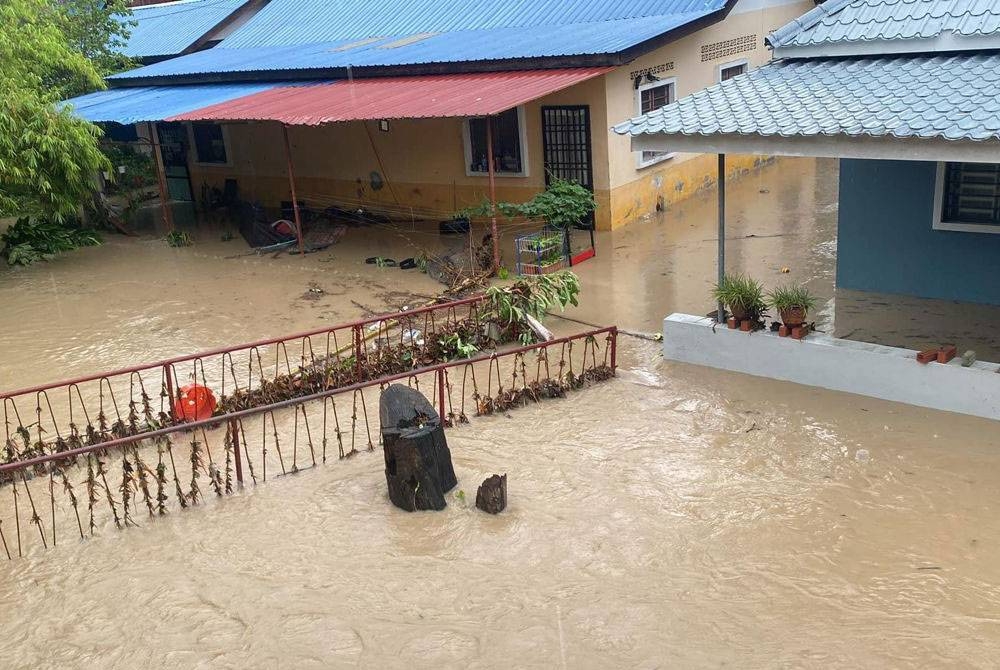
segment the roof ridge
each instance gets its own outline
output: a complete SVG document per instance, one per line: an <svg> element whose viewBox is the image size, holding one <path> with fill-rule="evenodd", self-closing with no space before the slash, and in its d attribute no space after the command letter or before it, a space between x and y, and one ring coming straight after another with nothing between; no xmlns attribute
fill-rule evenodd
<svg viewBox="0 0 1000 670"><path fill-rule="evenodd" d="M827 1L810 10L801 16L778 28L768 35L765 39L766 44L773 49L779 47L788 42L798 34L803 31L813 27L826 18L839 12L856 0L825 0Z"/></svg>

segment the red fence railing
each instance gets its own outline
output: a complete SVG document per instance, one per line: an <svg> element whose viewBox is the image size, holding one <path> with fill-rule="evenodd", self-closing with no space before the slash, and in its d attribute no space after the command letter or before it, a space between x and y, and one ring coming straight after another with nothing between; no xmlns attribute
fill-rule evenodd
<svg viewBox="0 0 1000 670"><path fill-rule="evenodd" d="M446 426L468 423L470 416L490 415L555 397L612 378L616 367L617 328L609 327L537 344L406 371L183 424L163 426L139 423L136 432L60 451L51 442L43 445L44 453L0 465L0 540L8 558L29 551L30 526L36 526L39 547L55 545L67 525L82 539L111 524L119 528L138 525L137 517L158 517L172 509L192 507L237 492L241 487L325 463L331 450L338 459L371 449L379 442L378 395L387 384L402 381L421 392L436 406ZM6 540L12 524L16 535L13 542ZM13 440L31 440L20 432Z"/></svg>

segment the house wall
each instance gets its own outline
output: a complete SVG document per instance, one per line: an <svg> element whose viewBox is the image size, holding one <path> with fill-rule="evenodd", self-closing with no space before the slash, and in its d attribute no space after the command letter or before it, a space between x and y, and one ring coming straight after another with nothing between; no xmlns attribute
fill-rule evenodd
<svg viewBox="0 0 1000 670"><path fill-rule="evenodd" d="M612 133L609 127L636 114L633 72L646 68L669 65L655 76L676 78L676 96L683 96L715 83L721 64L746 59L752 68L767 61L770 53L763 45L764 35L814 6L813 0L741 0L725 20L645 55L625 67L525 105L528 174L524 177L497 176L497 193L500 200L525 201L544 187L541 123L542 105L585 104L590 106L595 195L598 203L596 222L599 229L611 229L639 219L716 183L716 156L681 153L653 166L639 169L627 138ZM299 199L318 203L347 200L370 206L412 207L416 215L445 218L458 209L479 203L488 195L488 178L466 175L462 120L456 119L390 120L390 132L380 132L377 122L333 124L321 127L293 127L289 129ZM230 165L222 166L191 165L192 190L198 196L203 182L220 188L227 177L237 177L242 195L272 206L290 198L280 126L272 123L227 124ZM703 59L701 47L744 36L751 47ZM729 175L734 178L768 160L760 156L729 156ZM377 192L369 186L370 173L378 171L387 185Z"/></svg>
<svg viewBox="0 0 1000 670"><path fill-rule="evenodd" d="M647 54L607 75L606 87L608 116L612 125L638 115L633 74L647 68L656 68L655 76L662 80L674 79L677 99L717 83L719 66L736 61L746 60L751 69L767 63L771 54L764 44L765 35L816 6L812 0L741 0L724 20ZM714 155L677 153L665 161L643 168L637 167L637 155L631 151L629 138L612 133L609 137L609 165L611 196L611 219L615 228L653 214L657 209L682 200L701 189L714 186L717 176L717 161ZM728 175L735 177L768 161L766 156L727 156ZM717 55L713 52L703 55L701 47L746 36L748 44Z"/></svg>
<svg viewBox="0 0 1000 670"><path fill-rule="evenodd" d="M936 183L936 163L927 162L842 159L840 171L837 278L838 287L911 295L920 297L994 304L1000 304L1000 234L946 231L933 229L932 224Z"/></svg>
<svg viewBox="0 0 1000 670"><path fill-rule="evenodd" d="M289 127L298 199L320 203L336 199L353 201L370 206L412 207L417 215L448 218L455 210L480 203L489 193L488 177L466 175L462 119L438 119L391 120L388 132L379 131L378 122L350 122L317 127ZM541 124L541 106L549 105L589 104L590 108L595 194L598 204L598 226L610 228L607 132L609 125L606 113L603 77L598 77L524 105L528 174L523 177L496 176L497 198L509 201L525 201L544 188ZM195 193L199 193L203 182L220 188L227 177L237 177L243 197L257 199L267 206L291 200L280 125L273 123L225 124L230 163L226 166L205 166L192 163L192 182ZM387 183L380 191L370 188L370 173L378 171Z"/></svg>

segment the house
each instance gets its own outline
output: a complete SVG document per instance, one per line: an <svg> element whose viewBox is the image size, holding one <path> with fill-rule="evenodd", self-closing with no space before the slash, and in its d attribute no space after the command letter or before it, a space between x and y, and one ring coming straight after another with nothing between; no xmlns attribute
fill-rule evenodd
<svg viewBox="0 0 1000 670"><path fill-rule="evenodd" d="M94 122L135 125L147 139L155 123L172 200L195 200L203 189L235 184L243 198L271 206L302 200L307 205L341 204L438 220L488 197L513 201L529 200L552 176L573 179L593 190L599 204L595 225L606 230L641 218L701 188L714 174L714 159L678 153L676 149L632 151L627 139L609 132L610 124L638 113L654 110L712 82L731 78L767 60L762 36L815 4L810 0L543 0L527 3L512 0L272 0L212 47L110 77L110 89L69 101L80 115ZM761 159L747 156L741 164L748 168Z"/></svg>
<svg viewBox="0 0 1000 670"><path fill-rule="evenodd" d="M267 0L175 0L171 2L133 4L128 20L130 32L129 40L122 51L127 56L148 64L190 53L214 46L244 23L265 4Z"/></svg>
<svg viewBox="0 0 1000 670"><path fill-rule="evenodd" d="M829 0L772 33L767 39L774 60L764 67L689 95L673 104L618 125L617 132L631 135L633 148L645 151L677 150L699 152L839 157L840 177L837 270L837 287L1000 306L1000 274L995 270L1000 256L1000 4L987 0Z"/></svg>
<svg viewBox="0 0 1000 670"><path fill-rule="evenodd" d="M719 275L725 271L725 183L729 153L832 157L840 160L837 256L837 286L842 288L952 301L948 325L935 320L944 306L923 301L924 309L908 316L920 339L936 347L922 352L817 334L795 343L770 332L747 334L714 327L716 320L674 313L664 320L664 355L672 359L1000 420L1000 377L996 362L947 360L956 351L948 347L939 356L936 345L977 341L995 353L1000 347L996 325L981 330L977 323L1000 323L1000 94L1000 4L992 0L829 0L768 35L773 62L616 126L615 131L631 136L634 150L716 152L719 184Z"/></svg>

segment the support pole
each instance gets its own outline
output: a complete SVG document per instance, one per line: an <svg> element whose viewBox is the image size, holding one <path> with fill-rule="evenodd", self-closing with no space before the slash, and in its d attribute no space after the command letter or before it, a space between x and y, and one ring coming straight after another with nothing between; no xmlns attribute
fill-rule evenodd
<svg viewBox="0 0 1000 670"><path fill-rule="evenodd" d="M161 148L156 127L153 122L147 122L147 130L149 134L149 139L154 151L154 164L157 175L161 210L162 215L165 228L168 233L174 231L174 223L168 200L168 192Z"/></svg>
<svg viewBox="0 0 1000 670"><path fill-rule="evenodd" d="M719 153L718 158L718 241L717 280L720 286L724 282L725 272L725 240L726 236L725 213L726 164L725 153ZM717 306L717 322L722 323L725 319L725 305L720 302Z"/></svg>
<svg viewBox="0 0 1000 670"><path fill-rule="evenodd" d="M493 256L494 272L498 273L500 266L499 238L496 214L496 200L495 177L494 155L493 144L493 116L487 116L486 121L488 171L490 196L490 206L491 228L493 243Z"/></svg>
<svg viewBox="0 0 1000 670"><path fill-rule="evenodd" d="M288 176L289 180L293 210L296 235L298 244L299 253L303 258L305 254L300 213L296 194L293 165L287 126L282 123L282 128Z"/></svg>

